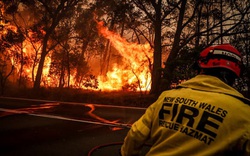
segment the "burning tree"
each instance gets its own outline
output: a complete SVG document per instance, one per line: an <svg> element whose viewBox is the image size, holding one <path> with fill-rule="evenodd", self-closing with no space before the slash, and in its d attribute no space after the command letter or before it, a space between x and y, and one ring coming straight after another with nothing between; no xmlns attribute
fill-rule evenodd
<svg viewBox="0 0 250 156"><path fill-rule="evenodd" d="M107 87L111 87L112 88L116 87L119 89L121 89L125 83L125 85L130 84L134 85L135 81L136 82L138 86L136 88L140 91L144 91L148 90L150 86L151 76L151 72L149 66L150 63L153 62L152 57L152 49L149 44L144 44L130 43L128 42L119 35L116 34L110 31L105 27L103 27L103 23L99 21L98 26L99 31L100 29L100 33L110 40L112 44L117 50L123 58L121 64L114 64L112 70L107 73L107 76L112 80L113 78L113 82L111 83L107 81L99 81L104 83L99 84L104 87L103 88ZM115 78L118 77L118 79ZM101 76L100 79L102 78Z"/></svg>
<svg viewBox="0 0 250 156"><path fill-rule="evenodd" d="M0 48L0 88L1 94L3 94L5 89L6 83L8 79L14 70L14 66L18 63L20 55L19 55L18 51L19 47L11 48L15 45L19 45L23 42L24 38L23 36L17 28L12 26L8 20L4 17L4 7L5 7L4 3L0 2ZM5 10L10 12L12 11L10 10Z"/></svg>
<svg viewBox="0 0 250 156"><path fill-rule="evenodd" d="M38 2L39 3L35 3L35 7L39 8L39 13L41 20L41 21L45 21L47 22L43 22L43 29L45 33L42 43L42 48L41 55L35 80L34 87L36 89L40 87L40 85L45 59L50 50L58 44L57 42L51 43L49 45L49 41L58 25L59 25L61 21L72 15L73 12L74 14L74 9L79 2L79 0L75 0L51 1L45 1L41 0L36 2Z"/></svg>
<svg viewBox="0 0 250 156"><path fill-rule="evenodd" d="M11 2L7 1L5 2L6 10L11 10L11 12L6 12L6 14L12 15L9 18L13 25L20 30L25 37L25 40L20 48L21 50L21 58L26 58L25 71L22 70L24 66L19 67L19 63L16 68L20 74L25 75L34 83L34 88L36 89L40 87L41 81L43 86L57 86L61 87L65 85L70 86L70 76L75 74L70 72L70 69L74 67L77 64L75 60L79 58L76 47L72 46L76 43L72 39L72 25L76 22L73 20L69 20L74 13L77 5L80 1L74 1L70 0L47 2L40 0L34 1L19 1ZM65 74L68 78L66 82L65 78Z"/></svg>
<svg viewBox="0 0 250 156"><path fill-rule="evenodd" d="M250 4L247 0L242 1L238 0L234 1L205 1L201 0L193 1L182 0L166 1L159 0L157 1L153 1L131 0L137 7L136 11L141 14L141 18L137 19L141 23L146 22L150 23L150 27L153 31L154 35L153 43L152 44L154 48L154 59L152 85L151 93L155 93L159 92L160 86L165 86L165 89L170 87L172 82L175 81L176 74L178 74L181 56L186 56L182 54L185 51L190 53L199 51L200 49L213 44L220 43L228 43L232 37L232 31L236 29L244 20L249 13ZM161 58L164 51L167 50L167 56L164 62L165 67L162 67L162 59ZM161 81L166 82L162 85ZM137 31L140 32L145 33L145 31ZM195 49L193 50L187 50L188 49ZM162 71L163 75L160 75ZM188 68L190 68L189 64Z"/></svg>
<svg viewBox="0 0 250 156"><path fill-rule="evenodd" d="M104 90L124 90L147 91L151 90L151 93L158 93L175 83L182 79L190 78L190 65L194 62L196 54L204 47L211 44L228 42L232 39L232 35L238 32L238 27L249 13L249 3L243 4L239 1L226 2L220 1L204 1L200 0L196 1L179 0L171 1L152 1L130 0L123 1L117 0L106 1L96 0L88 3L83 0L68 0L58 1L30 0L26 1L20 0L15 1L4 1L6 12L10 15L8 19L23 39L9 47L8 50L12 50L10 60L15 60L14 71L19 78L19 84L23 84L25 80L30 81L35 89L41 86L50 87L67 87ZM5 76L9 73L5 70ZM225 14L221 11L225 10ZM17 55L13 55L16 51Z"/></svg>

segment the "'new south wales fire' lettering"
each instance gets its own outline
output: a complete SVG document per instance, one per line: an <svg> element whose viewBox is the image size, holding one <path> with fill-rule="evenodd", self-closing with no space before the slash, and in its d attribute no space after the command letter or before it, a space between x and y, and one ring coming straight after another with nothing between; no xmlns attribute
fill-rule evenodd
<svg viewBox="0 0 250 156"><path fill-rule="evenodd" d="M194 138L208 145L210 145L216 138L218 129L226 116L228 112L225 110L207 103L202 102L180 97L166 97L163 102L162 107L159 112L159 126L167 128L171 130L177 131L181 133Z"/></svg>

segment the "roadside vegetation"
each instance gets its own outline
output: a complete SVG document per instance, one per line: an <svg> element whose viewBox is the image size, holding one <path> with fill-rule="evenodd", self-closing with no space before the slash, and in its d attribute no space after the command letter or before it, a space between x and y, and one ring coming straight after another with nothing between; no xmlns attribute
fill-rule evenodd
<svg viewBox="0 0 250 156"><path fill-rule="evenodd" d="M12 87L7 89L4 96L6 97L23 98L34 99L47 100L56 101L67 102L88 103L100 104L109 105L130 106L135 107L147 107L156 100L156 96L151 94L139 92L117 91L104 92L98 91L93 91L78 89L62 88L64 89L52 88L41 88L38 92L34 92L34 90L30 88L18 88Z"/></svg>
<svg viewBox="0 0 250 156"><path fill-rule="evenodd" d="M66 101L73 101L93 103L103 103L119 105L145 106L152 102L151 97L158 95L164 90L168 89L192 77L196 74L192 67L200 51L210 45L230 43L238 49L242 54L245 70L235 87L247 97L250 97L250 10L250 2L246 0L213 1L195 0L172 0L162 1L152 0L148 1L142 0L95 0L91 1L83 0L55 0L51 1L41 0L1 0L0 5L0 95ZM94 91L98 89L103 91Z"/></svg>

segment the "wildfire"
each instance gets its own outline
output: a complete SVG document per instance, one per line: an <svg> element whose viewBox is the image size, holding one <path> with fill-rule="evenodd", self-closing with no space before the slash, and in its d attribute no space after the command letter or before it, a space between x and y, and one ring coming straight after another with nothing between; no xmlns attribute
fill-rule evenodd
<svg viewBox="0 0 250 156"><path fill-rule="evenodd" d="M109 39L112 44L116 49L119 54L123 57L123 62L118 67L117 63L112 64L112 69L104 76L99 76L98 78L100 86L103 90L120 90L126 85L130 85L137 84L136 91L140 90L145 91L150 90L151 75L149 67L150 63L152 63L153 51L149 44L144 44L130 43L123 38L119 35L115 33L108 30L108 28L103 26L103 22L98 22L98 30L105 38ZM105 77L106 75L106 81Z"/></svg>
<svg viewBox="0 0 250 156"><path fill-rule="evenodd" d="M115 48L115 52L119 59L115 61L108 62L108 70L104 73L95 74L97 83L91 78L81 78L89 83L96 83L98 86L95 88L90 88L82 83L84 82L79 83L79 78L77 78L77 69L71 69L70 73L65 73L64 76L66 77L70 77L69 82L69 86L76 88L99 90L105 91L120 90L146 91L150 90L151 76L150 67L152 63L153 53L152 49L149 44L144 44L132 43L127 41L119 35L114 32L109 31L107 27L103 26L103 22L97 22L97 27L100 34L104 37L109 40L113 48ZM42 44L41 40L36 39L36 34L29 30L28 34L22 44L15 45L6 49L7 56L5 56L5 62L7 58L11 65L15 67L15 72L13 75L12 81L22 77L32 85L34 81L38 66L40 55L41 57L41 50ZM53 60L52 57L52 53L47 54L44 65L42 77L41 86L50 87L58 87L60 79L57 71L57 76L51 72ZM9 23L5 23L0 20L1 32L0 39L7 34L7 30L11 30L17 34L17 28ZM40 30L43 35L46 33ZM1 9L2 14L5 12Z"/></svg>
<svg viewBox="0 0 250 156"><path fill-rule="evenodd" d="M17 32L17 28L16 27L12 25L8 22L6 20L2 19L3 14L4 16L5 11L3 6L4 6L3 2L0 2L0 37L1 41L4 35L5 36L8 32L8 30L13 30L11 31Z"/></svg>

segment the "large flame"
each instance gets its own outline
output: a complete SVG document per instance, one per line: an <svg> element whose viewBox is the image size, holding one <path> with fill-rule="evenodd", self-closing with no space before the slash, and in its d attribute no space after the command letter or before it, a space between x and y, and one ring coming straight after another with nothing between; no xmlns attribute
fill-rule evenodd
<svg viewBox="0 0 250 156"><path fill-rule="evenodd" d="M153 53L152 49L149 44L145 44L129 43L123 38L119 35L115 33L110 31L105 27L103 26L103 22L98 22L98 30L105 38L109 39L112 44L123 58L123 63L118 65L117 63L112 64L112 70L108 72L105 76L99 76L100 88L107 90L121 90L126 84L129 85L137 84L136 86L136 90L146 91L150 89L151 75L149 66L152 62ZM106 80L102 77L107 77Z"/></svg>
<svg viewBox="0 0 250 156"><path fill-rule="evenodd" d="M98 83L98 88L89 88L81 84L77 83L77 69L71 70L70 75L65 74L65 78L67 76L71 78L69 84L71 87L107 91L120 90L146 91L150 90L151 76L150 67L152 63L153 51L149 44L144 44L132 43L127 41L119 35L114 32L109 31L107 27L103 26L103 22L97 22L98 32L104 37L109 40L111 44L115 49L116 55L119 55L120 60L116 61L110 61L108 65L109 67L105 74L103 73L95 75ZM12 46L6 50L10 64L15 67L15 72L12 79L25 78L26 82L30 82L31 86L34 81L38 66L39 60L41 53L42 41L36 39L36 35L30 30L22 44L22 46ZM50 87L57 87L59 83L59 76L51 74L50 69L51 71L52 54L48 53L45 60L41 82L41 86ZM2 27L0 39L7 34L7 30L11 30L16 33L18 28L8 23L7 24L0 20L0 24ZM90 83L96 83L91 79L85 79ZM44 34L44 33L41 29L41 33ZM1 10L3 15L3 10Z"/></svg>

